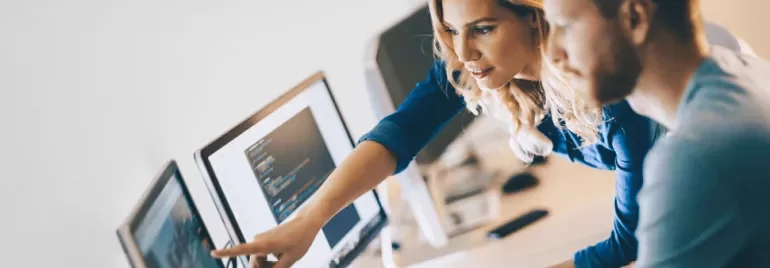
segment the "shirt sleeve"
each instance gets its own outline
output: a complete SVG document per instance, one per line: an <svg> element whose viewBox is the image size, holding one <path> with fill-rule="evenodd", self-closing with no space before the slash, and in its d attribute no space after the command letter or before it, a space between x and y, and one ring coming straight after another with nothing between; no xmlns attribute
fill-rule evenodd
<svg viewBox="0 0 770 268"><path fill-rule="evenodd" d="M656 137L655 124L647 118L633 112L629 109L621 113L615 112L615 116L607 127L609 142L616 155L615 159L616 175L615 183L616 191L614 202L614 219L613 228L609 238L583 250L576 253L574 257L576 267L622 267L636 260L637 256L638 242L634 234L638 225L639 215L639 207L637 201L637 195L643 185L643 164L647 153L651 148Z"/></svg>
<svg viewBox="0 0 770 268"><path fill-rule="evenodd" d="M403 171L417 154L453 116L463 109L464 103L451 85L446 79L446 71L442 62L437 61L425 80L417 84L396 111L383 119L369 132L359 139L359 143L367 140L380 143L393 153L396 158L396 173Z"/></svg>
<svg viewBox="0 0 770 268"><path fill-rule="evenodd" d="M665 145L651 153L645 172L647 179L639 195L640 211L640 224L637 234L639 241L639 259L634 267L724 267L737 256L738 252L747 243L749 231L741 217L740 206L733 190L732 184L741 183L742 179L740 172L735 171L747 168L757 170L757 166L747 166L746 159L741 157L741 152L735 151L731 142L683 142L681 138L676 141L665 140Z"/></svg>

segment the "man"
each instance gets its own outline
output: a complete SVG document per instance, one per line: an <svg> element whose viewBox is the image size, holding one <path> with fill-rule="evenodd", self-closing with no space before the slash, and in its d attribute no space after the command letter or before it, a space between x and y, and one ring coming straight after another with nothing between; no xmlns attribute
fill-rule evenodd
<svg viewBox="0 0 770 268"><path fill-rule="evenodd" d="M634 267L770 267L770 130L770 62L721 48L708 46L703 33L697 0L544 0L546 17L551 25L549 52L553 64L565 74L587 101L603 106L626 98L634 110L660 123L670 130L670 134L658 142L646 158L643 188L639 194L640 218L636 233L639 243L638 259Z"/></svg>

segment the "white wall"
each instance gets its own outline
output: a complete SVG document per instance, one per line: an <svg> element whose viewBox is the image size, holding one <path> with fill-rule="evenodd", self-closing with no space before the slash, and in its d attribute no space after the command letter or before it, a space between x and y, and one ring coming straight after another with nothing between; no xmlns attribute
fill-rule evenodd
<svg viewBox="0 0 770 268"><path fill-rule="evenodd" d="M373 33L420 1L416 0L303 0L281 1L249 0L208 1L202 0L2 0L0 4L0 206L1 267L128 267L114 232L163 163L170 158L176 158L216 240L224 238L224 231L192 159L193 152L316 70L325 70L354 137L364 134L375 122L362 77L364 43Z"/></svg>
<svg viewBox="0 0 770 268"><path fill-rule="evenodd" d="M770 1L766 0L701 0L701 8L703 15L709 20L722 25L734 34L749 43L754 51L760 56L770 60L770 30L766 29L770 21L769 13L770 9Z"/></svg>

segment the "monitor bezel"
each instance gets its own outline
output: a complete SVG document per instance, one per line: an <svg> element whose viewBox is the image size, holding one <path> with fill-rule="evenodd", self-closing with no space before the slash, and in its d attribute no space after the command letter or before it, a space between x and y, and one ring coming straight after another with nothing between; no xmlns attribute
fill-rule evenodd
<svg viewBox="0 0 770 268"><path fill-rule="evenodd" d="M306 91L313 85L319 82L323 82L326 91L330 98L352 148L356 145L352 137L329 84L324 71L317 71L300 83L278 97L199 150L195 152L194 156L214 202L232 241L239 243L245 243L249 241L243 234L239 225L236 220L212 167L209 157L224 146L300 94ZM377 192L374 188L372 191L376 199L379 210L375 219L381 219L369 232L359 237L358 243L339 263L339 267L345 267L370 244L388 222L388 217ZM241 263L248 263L248 256L242 256Z"/></svg>
<svg viewBox="0 0 770 268"><path fill-rule="evenodd" d="M166 185L174 178L178 183L183 195L195 217L201 220L203 229L207 240L212 244L212 248L215 248L215 244L207 227L194 201L186 184L176 161L170 160L164 164L164 168L156 175L150 185L141 196L140 200L127 218L116 231L118 238L131 266L138 268L147 266L138 244L134 237L134 233L139 224L147 215L151 206L153 205ZM216 260L218 267L225 268L221 260Z"/></svg>

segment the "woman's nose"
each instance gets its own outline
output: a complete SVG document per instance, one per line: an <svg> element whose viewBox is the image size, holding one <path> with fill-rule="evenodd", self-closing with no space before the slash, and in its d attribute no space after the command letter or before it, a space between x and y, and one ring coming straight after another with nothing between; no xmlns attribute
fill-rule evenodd
<svg viewBox="0 0 770 268"><path fill-rule="evenodd" d="M459 61L464 63L476 60L480 58L480 54L473 46L472 42L466 38L461 38L456 46L456 53Z"/></svg>

